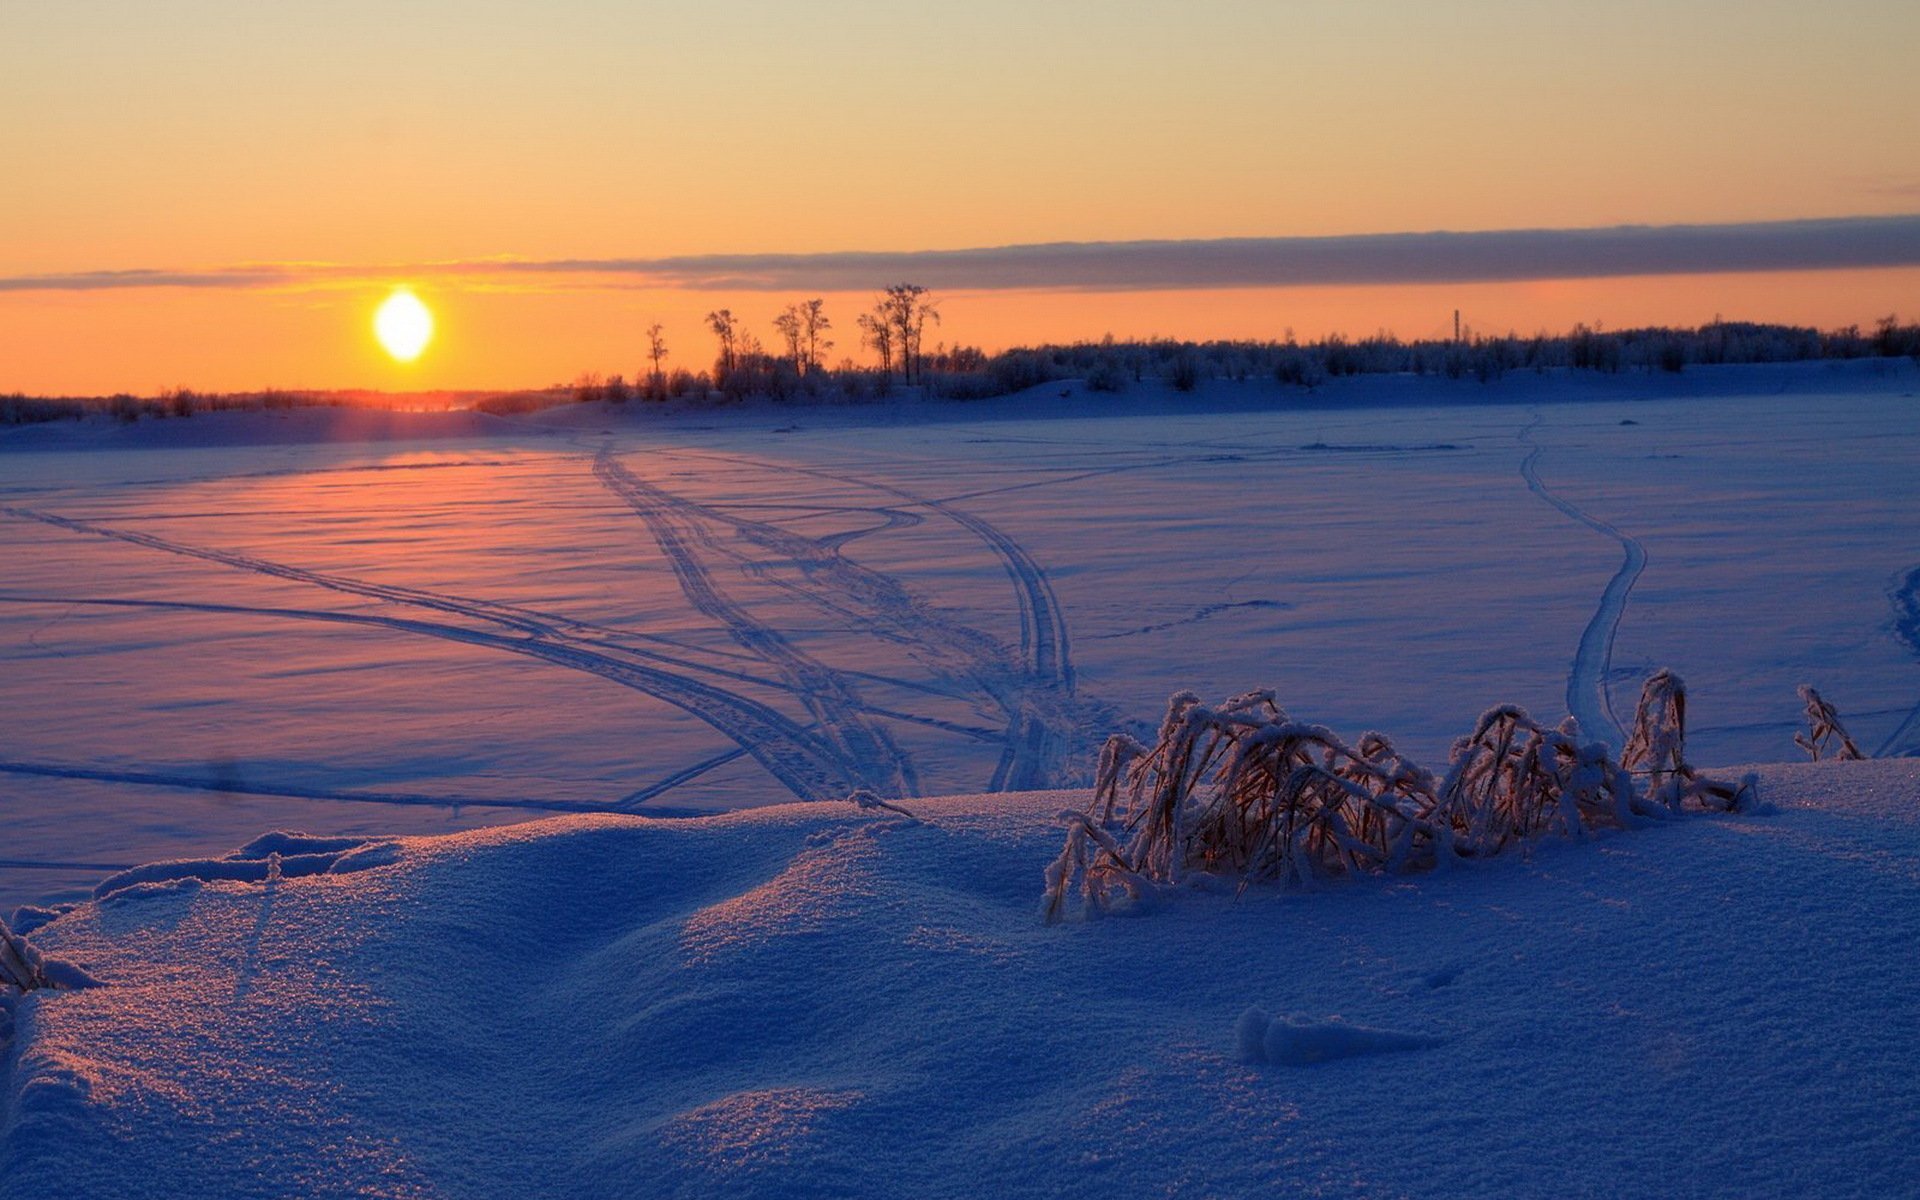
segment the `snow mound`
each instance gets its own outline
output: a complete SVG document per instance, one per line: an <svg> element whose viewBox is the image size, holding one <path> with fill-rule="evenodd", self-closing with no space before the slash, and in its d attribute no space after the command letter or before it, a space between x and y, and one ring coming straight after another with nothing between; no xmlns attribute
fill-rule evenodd
<svg viewBox="0 0 1920 1200"><path fill-rule="evenodd" d="M1442 1039L1426 1035L1347 1024L1338 1020L1314 1021L1298 1016L1272 1017L1255 1006L1242 1014L1235 1028L1236 1044L1243 1061L1293 1066L1305 1066L1341 1059L1431 1048L1440 1044Z"/></svg>
<svg viewBox="0 0 1920 1200"><path fill-rule="evenodd" d="M1290 893L1182 891L1141 919L1044 926L1032 910L1034 887L1058 849L1057 810L1087 805L1085 792L914 800L915 821L849 804L787 805L686 821L590 814L355 849L276 834L219 863L282 862L278 877L155 871L198 884L134 889L60 913L34 930L36 946L113 984L20 998L12 1057L0 1063L0 1195L137 1195L162 1179L171 1198L340 1193L392 1197L1353 1195L1866 1196L1909 1194L1920 1170L1920 760L1758 767L1776 814L1715 814L1634 833L1536 841L1529 852L1428 875ZM286 862L334 857L335 867L296 876ZM344 873L336 865L376 853L388 866Z"/></svg>
<svg viewBox="0 0 1920 1200"><path fill-rule="evenodd" d="M109 876L93 889L96 901L112 898L144 885L162 885L220 880L238 882L264 882L271 878L290 878L325 873L347 873L391 864L399 859L399 848L392 840L312 837L298 833L274 832L262 836L224 857L162 861L141 865Z"/></svg>

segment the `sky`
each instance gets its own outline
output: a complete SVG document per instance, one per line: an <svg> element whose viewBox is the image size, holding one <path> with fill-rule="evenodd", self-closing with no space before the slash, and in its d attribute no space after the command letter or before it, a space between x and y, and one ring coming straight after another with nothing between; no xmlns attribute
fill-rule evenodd
<svg viewBox="0 0 1920 1200"><path fill-rule="evenodd" d="M641 367L645 325L665 323L674 366L705 367L712 356L701 315L727 306L770 341L770 320L790 299L825 295L843 353L863 357L850 330L873 290L903 277L937 286L944 298L940 338L994 347L1105 334L1243 337L1450 330L1453 309L1483 332L1736 318L1839 325L1920 312L1920 222L1840 225L1845 252L1808 253L1808 221L1920 214L1920 6L1904 0L1618 3L971 0L966 4L663 2L100 3L0 0L0 391L75 393L163 388L532 386ZM417 363L392 363L370 337L371 312L395 284L410 284L437 313L440 337ZM1624 227L1698 227L1657 246L1577 252L1520 233ZM1463 267L1436 240L1380 238L1439 231L1486 234ZM1005 248L1138 241L1160 249L1085 246L1065 253ZM1266 262L1237 276L1220 263Z"/></svg>

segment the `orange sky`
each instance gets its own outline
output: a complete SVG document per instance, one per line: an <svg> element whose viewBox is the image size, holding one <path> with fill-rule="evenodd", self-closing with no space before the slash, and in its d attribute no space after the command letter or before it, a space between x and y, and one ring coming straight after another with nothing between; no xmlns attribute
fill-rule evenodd
<svg viewBox="0 0 1920 1200"><path fill-rule="evenodd" d="M728 304L765 335L784 294L642 290L591 277L422 282L442 338L409 369L384 361L366 326L387 277L246 287L4 291L5 280L60 273L306 262L358 265L514 256L543 259L977 247L1046 242L1743 222L1920 211L1919 7L1905 0L1625 2L1571 7L1501 0L1266 3L1262 0L978 0L936 11L833 0L803 6L736 0L638 5L569 0L536 6L181 0L165 5L93 2L10 7L0 27L0 390L73 393L172 386L520 386L637 367L639 330L653 318L668 324L680 366L707 362L699 315ZM1920 311L1912 268L1872 271L1375 288L949 294L943 336L989 346L1108 333L1224 336L1441 330L1456 306L1483 330L1739 317L1833 324ZM829 295L846 342L857 297Z"/></svg>
<svg viewBox="0 0 1920 1200"><path fill-rule="evenodd" d="M0 360L10 365L0 390L77 394L157 390L178 385L220 389L355 386L393 390L533 386L569 381L583 372L635 375L644 369L644 327L656 318L666 324L671 367L708 368L714 346L700 319L711 307L730 306L766 344L774 343L770 321L786 298L765 293L717 293L587 288L564 291L445 291L426 286L415 289L437 311L437 339L418 363L395 364L373 342L369 324L385 289L283 294L186 289L0 296ZM1360 335L1384 328L1410 338L1449 334L1454 307L1480 333L1560 331L1577 322L1699 324L1719 315L1825 326L1902 312L1920 316L1920 268L1883 270L1629 278L1496 284L1094 293L1035 291L957 292L944 296L944 324L929 339L999 347L1041 340L1139 336L1281 338L1289 328L1303 339L1334 331ZM857 293L827 296L836 344L831 361L847 354L870 361L855 345L851 320L871 298Z"/></svg>

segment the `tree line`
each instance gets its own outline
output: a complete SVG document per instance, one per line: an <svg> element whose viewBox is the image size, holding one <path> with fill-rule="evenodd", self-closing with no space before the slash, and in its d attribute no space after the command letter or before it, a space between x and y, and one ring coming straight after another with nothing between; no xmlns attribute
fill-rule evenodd
<svg viewBox="0 0 1920 1200"><path fill-rule="evenodd" d="M930 362L923 343L928 326L941 322L939 303L927 287L904 282L883 289L868 310L855 317L859 348L873 351L878 370L860 369L848 356L829 366L835 326L821 297L789 303L769 323L777 339L769 346L729 307L707 312L703 328L714 338L714 356L709 370L666 369L671 355L664 326L656 321L645 330L647 366L629 383L624 375L582 375L574 384L575 399L623 402L632 399L658 400L716 393L735 398L758 394L785 397L799 392L818 393L827 389L886 392L894 381L910 386L924 381ZM943 349L933 357L933 365L945 367L952 357Z"/></svg>
<svg viewBox="0 0 1920 1200"><path fill-rule="evenodd" d="M1646 327L1611 331L1582 324L1563 334L1483 335L1467 328L1458 337L1407 341L1385 331L1355 340L1336 334L1316 339L1186 341L1160 338L1035 345L989 354L974 346L925 345L925 335L941 320L940 302L925 286L898 284L884 289L854 322L859 348L873 353L872 365L863 366L844 356L829 366L836 327L821 298L787 304L768 325L778 339L769 348L728 308L708 313L704 331L714 339L714 359L706 370L672 369L665 327L656 321L645 330L644 367L633 379L584 374L569 385L484 396L440 395L433 407L471 406L494 413L526 412L574 401L632 402L765 396L773 399L870 400L908 386L927 396L977 400L1071 379L1092 392L1118 392L1135 385L1158 384L1189 393L1208 381L1269 379L1310 390L1342 377L1383 374L1431 375L1490 382L1514 371L1680 372L1697 365L1870 358L1920 360L1920 326L1888 316L1866 330L1856 325L1835 329L1718 320L1696 328ZM0 425L55 421L104 413L126 422L215 411L322 405L420 405L421 397L273 391L213 395L180 388L151 397L52 398L0 393Z"/></svg>
<svg viewBox="0 0 1920 1200"><path fill-rule="evenodd" d="M940 324L939 302L924 286L900 284L885 289L856 320L860 347L873 353L875 366L857 366L849 357L827 366L834 326L820 298L788 304L770 323L780 340L769 349L729 308L707 313L706 327L717 343L710 371L665 370L664 327L656 323L647 330L650 368L631 385L621 376L583 375L573 386L571 399L622 401L700 396L834 397L857 399L884 396L896 386L916 386L928 395L967 399L1005 394L1070 378L1097 392L1115 392L1152 381L1190 392L1206 381L1266 378L1309 389L1343 377L1377 374L1431 375L1490 382L1514 371L1561 369L1614 373L1632 370L1677 373L1696 365L1910 357L1920 364L1920 326L1889 315L1864 332L1858 325L1825 331L1809 327L1720 320L1696 328L1644 327L1611 331L1581 323L1566 333L1484 335L1469 328L1450 338L1403 340L1386 331L1357 339L1338 334L1303 342L1296 339L1191 341L1154 338L1015 347L993 355L966 345L924 347L927 327Z"/></svg>

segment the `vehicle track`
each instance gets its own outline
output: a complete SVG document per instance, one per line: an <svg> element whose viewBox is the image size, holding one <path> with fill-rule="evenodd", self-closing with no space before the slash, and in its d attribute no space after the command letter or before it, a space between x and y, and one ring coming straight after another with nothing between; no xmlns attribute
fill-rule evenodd
<svg viewBox="0 0 1920 1200"><path fill-rule="evenodd" d="M1920 656L1920 564L1907 571L1889 591L1889 597L1894 611L1893 632L1916 656ZM1909 732L1920 727L1920 704L1917 704L1894 731L1875 750L1874 757L1901 756L1914 752L1908 745Z"/></svg>
<svg viewBox="0 0 1920 1200"><path fill-rule="evenodd" d="M307 610L198 605L201 611L234 611L347 624L372 625L504 650L591 673L670 703L709 724L745 748L799 799L841 798L861 785L834 749L767 705L644 663L630 662L565 640L554 622L523 617L500 606L316 573L257 558L202 548L14 506L0 506L0 512L83 534L94 535L346 593L475 618L525 634L518 638L437 622ZM111 601L105 603L158 605L165 602Z"/></svg>
<svg viewBox="0 0 1920 1200"><path fill-rule="evenodd" d="M136 864L126 863L108 863L43 861L0 858L0 869L66 871L94 873L109 873L131 869Z"/></svg>
<svg viewBox="0 0 1920 1200"><path fill-rule="evenodd" d="M684 594L697 611L720 624L738 644L756 654L787 680L837 751L836 756L845 772L857 779L859 787L890 797L918 795L917 778L912 764L887 731L867 719L857 690L830 668L797 648L776 630L759 621L721 592L695 552L694 542L703 540L701 531L686 520L684 507L673 496L635 476L607 446L594 458L595 477L640 516L667 559Z"/></svg>
<svg viewBox="0 0 1920 1200"><path fill-rule="evenodd" d="M1022 545L989 522L951 504L891 484L829 470L718 453L684 451L691 457L825 479L890 495L912 506L939 514L976 536L999 558L1014 587L1021 624L1024 685L1010 689L973 672L1008 718L1007 745L987 784L988 791L1029 790L1050 786L1065 751L1059 708L1074 697L1075 685L1068 628L1048 578ZM762 526L762 537L789 546L796 559L812 558L823 572L835 572L864 590L871 587L867 573L838 555L788 531ZM890 579L877 595L891 591L905 602L879 606L897 618L905 616L922 637L937 625L928 621L923 607Z"/></svg>
<svg viewBox="0 0 1920 1200"><path fill-rule="evenodd" d="M1285 609L1293 607L1288 603L1270 600L1251 600L1214 603L1201 607L1188 616L1174 620L1156 623L1125 630L1101 634L1086 635L1089 640L1110 640L1145 635L1203 622L1222 613L1238 609Z"/></svg>
<svg viewBox="0 0 1920 1200"><path fill-rule="evenodd" d="M1614 641L1632 589L1649 561L1642 542L1557 495L1541 481L1536 464L1544 449L1532 443L1532 431L1539 423L1538 416L1518 434L1523 443L1531 446L1519 469L1530 491L1566 516L1620 543L1624 553L1622 564L1606 584L1595 612L1584 629L1569 672L1566 695L1567 707L1588 737L1603 737L1617 750L1624 744L1625 732L1612 707L1609 687Z"/></svg>
<svg viewBox="0 0 1920 1200"><path fill-rule="evenodd" d="M911 506L937 513L970 531L993 551L1014 584L1022 625L1022 655L1029 660L1029 673L1060 684L1070 694L1074 687L1069 635L1055 595L1045 573L1017 541L983 519L944 501L918 494L897 485L823 469L726 454L685 452L700 458L734 462L760 469L812 476L892 495ZM804 552L803 546L819 550L818 543L770 526L760 526L773 536L793 539L795 552ZM829 553L820 560L845 561ZM892 583L892 589L904 596L904 590Z"/></svg>
<svg viewBox="0 0 1920 1200"><path fill-rule="evenodd" d="M0 760L0 774L152 786L228 794L425 807L490 807L566 813L612 812L609 805L535 798L485 798L377 791L357 792L277 784L254 783L237 779L219 779L162 772L118 770L29 761ZM690 816L705 810L682 810Z"/></svg>

